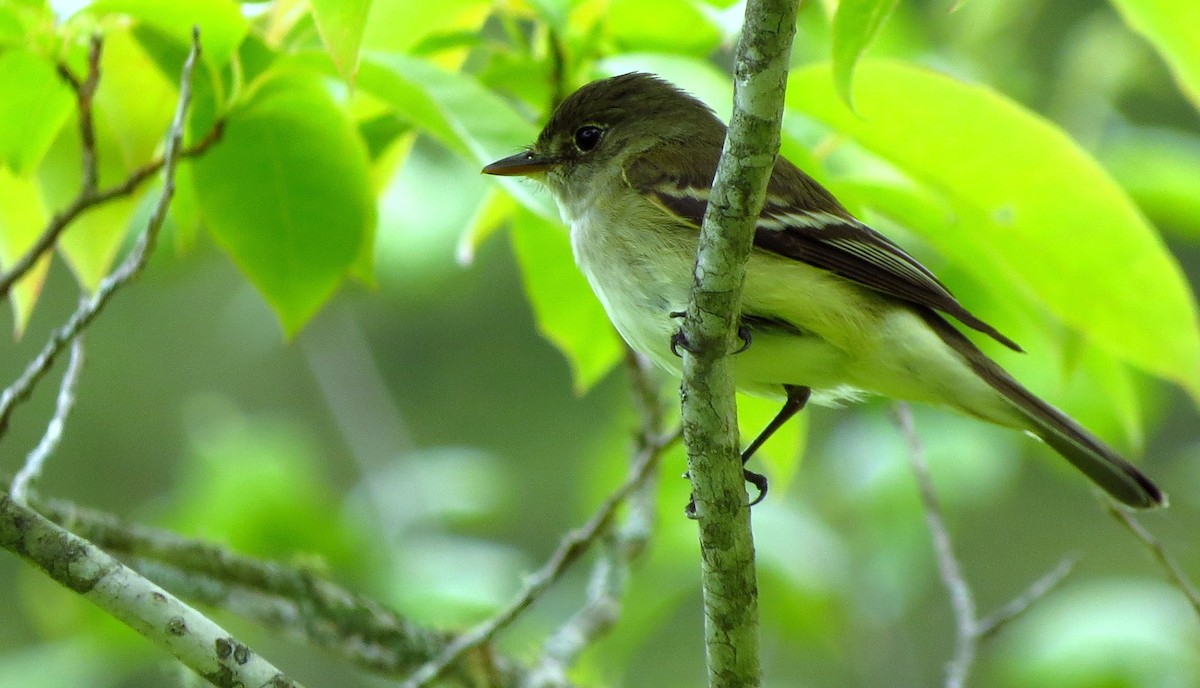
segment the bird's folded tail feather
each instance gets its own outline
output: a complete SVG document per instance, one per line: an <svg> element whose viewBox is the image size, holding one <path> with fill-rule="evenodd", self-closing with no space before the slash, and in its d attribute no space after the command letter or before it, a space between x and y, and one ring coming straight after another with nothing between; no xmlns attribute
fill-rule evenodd
<svg viewBox="0 0 1200 688"><path fill-rule="evenodd" d="M1104 443L1068 416L1033 394L1009 375L941 316L929 309L920 309L923 318L943 341L963 357L971 369L1014 406L1028 420L1028 429L1065 458L1118 501L1135 508L1150 508L1167 505L1166 496L1151 480Z"/></svg>

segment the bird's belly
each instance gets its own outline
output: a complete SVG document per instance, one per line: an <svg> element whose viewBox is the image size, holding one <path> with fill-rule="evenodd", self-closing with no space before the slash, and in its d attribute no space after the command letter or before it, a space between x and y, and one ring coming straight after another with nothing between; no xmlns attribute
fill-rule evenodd
<svg viewBox="0 0 1200 688"><path fill-rule="evenodd" d="M681 373L681 359L671 351L671 340L684 322L670 313L686 310L695 257L695 241L675 243L661 240L642 246L614 245L612 236L604 237L608 244L597 247L590 239L595 239L577 226L573 228L573 242L577 261L617 330L632 348L644 354L661 367L677 375ZM740 390L756 395L782 399L784 384L813 387L816 392L814 402L833 401L854 394L847 384L847 354L818 334L799 328L791 331L751 328L751 345L733 358L735 380ZM794 294L792 299L805 299L805 294Z"/></svg>

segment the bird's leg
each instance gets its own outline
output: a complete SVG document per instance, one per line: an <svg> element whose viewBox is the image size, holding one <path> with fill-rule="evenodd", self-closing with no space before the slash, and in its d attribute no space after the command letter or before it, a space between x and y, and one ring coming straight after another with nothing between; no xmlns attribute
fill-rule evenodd
<svg viewBox="0 0 1200 688"><path fill-rule="evenodd" d="M803 386L784 385L787 397L781 409L777 414L741 454L742 462L744 466L757 450L782 426L805 407L811 395L811 388ZM744 480L754 485L758 490L758 495L750 502L750 506L756 505L764 499L768 490L768 480L764 475L743 469ZM694 496L685 508L685 514L690 518L695 518Z"/></svg>
<svg viewBox="0 0 1200 688"><path fill-rule="evenodd" d="M781 409L776 415L743 452L741 456L744 466L757 450L781 427L790 419L804 408L811 396L811 388L803 386L784 385L787 397ZM759 495L750 502L751 507L761 502L767 494L768 482L766 476L744 469L744 479L755 486L759 491Z"/></svg>

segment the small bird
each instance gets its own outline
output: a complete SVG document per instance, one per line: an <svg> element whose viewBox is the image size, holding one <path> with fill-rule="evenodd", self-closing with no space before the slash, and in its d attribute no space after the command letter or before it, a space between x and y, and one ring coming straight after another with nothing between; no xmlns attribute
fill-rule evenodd
<svg viewBox="0 0 1200 688"><path fill-rule="evenodd" d="M1147 508L1165 504L1165 496L1151 480L1079 424L1023 387L948 321L947 316L1017 351L1021 347L967 310L933 274L899 246L852 216L829 191L781 156L774 165L746 271L740 329L746 348L734 357L734 380L741 391L784 401L780 413L743 453L744 463L769 435L811 401L830 405L868 393L942 406L992 423L1029 432L1045 442L1116 499L1129 506ZM687 307L702 222L726 133L726 127L707 105L666 81L647 73L631 73L589 83L563 100L530 148L484 167L485 174L529 177L548 187L568 223L575 259L624 341L662 367L679 375L678 317ZM767 488L763 477L747 471L745 477L759 487L759 501Z"/></svg>

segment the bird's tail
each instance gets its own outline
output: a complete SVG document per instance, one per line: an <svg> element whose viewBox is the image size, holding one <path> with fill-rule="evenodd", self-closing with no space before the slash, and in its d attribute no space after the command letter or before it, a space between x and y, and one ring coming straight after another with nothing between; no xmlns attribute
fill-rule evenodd
<svg viewBox="0 0 1200 688"><path fill-rule="evenodd" d="M1020 384L984 354L968 339L938 314L930 310L921 309L923 318L943 341L963 357L973 371L1004 397L1028 422L1028 429L1064 457L1099 486L1120 502L1136 508L1149 508L1166 505L1166 497L1152 481L1112 449L1065 414L1039 398Z"/></svg>

